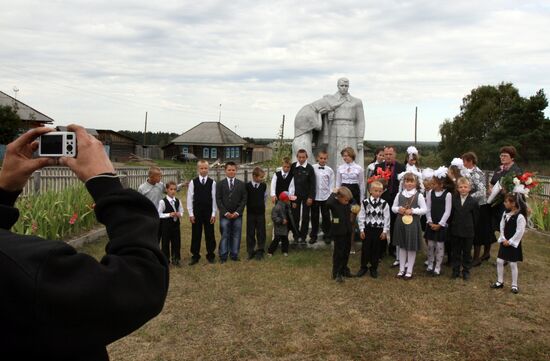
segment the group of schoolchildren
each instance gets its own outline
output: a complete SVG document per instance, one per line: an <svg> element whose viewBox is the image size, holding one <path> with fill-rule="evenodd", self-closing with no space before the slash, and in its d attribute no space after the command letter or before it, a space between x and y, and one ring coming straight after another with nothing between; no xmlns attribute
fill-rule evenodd
<svg viewBox="0 0 550 361"><path fill-rule="evenodd" d="M316 244L320 229L326 244L334 242L332 278L341 283L347 277L361 277L369 273L372 278L378 278L378 263L387 254L394 254L396 258L391 267L399 267L396 277L406 280L412 279L416 255L424 242L427 251L426 272L434 276L441 275L444 256L452 267L452 278L469 279L472 266L471 250L477 235L492 233L485 228L492 226L479 223L479 203L472 195L479 191L464 166L454 161L449 168L441 167L436 170L418 168L418 151L413 147L409 147L405 164L395 161L395 147L389 146L377 151L374 159L367 169L367 179L363 168L355 162L355 150L349 146L341 151L342 163L334 172L327 164L328 154L322 151L317 155L317 164L309 164L306 150L298 150L294 164L288 158L284 158L280 169L274 173L269 189L265 182L265 172L259 167L254 168L251 181L245 183L236 178L237 165L231 161L225 164L225 179L217 183L208 176L209 166L207 161L197 162L198 176L188 183L187 208L192 225L190 266L199 263L202 234L204 230L208 262L215 263L215 246L214 225L218 213L221 237L218 250L220 263L239 260L243 213L247 210L246 243L248 259L263 260L266 243L266 202L269 197L274 204L271 213L273 228L273 238L267 249L267 256L272 257L281 243L282 254L287 257L289 250L289 232L297 245L305 245L309 230L309 244ZM180 220L183 215L182 203L174 196L182 186L170 181L164 186L160 180L160 168L152 167L147 181L138 190L153 201L158 209L160 221L159 237L162 251L174 266L180 266ZM518 293L517 278L517 261L522 261L521 240L526 224L526 211L516 195L508 194L504 198L505 213L501 217L499 242L501 246L497 261L498 280L490 287L503 288L503 265L508 261L512 270L512 292ZM356 237L362 241L360 267L358 273L353 275L347 265Z"/></svg>

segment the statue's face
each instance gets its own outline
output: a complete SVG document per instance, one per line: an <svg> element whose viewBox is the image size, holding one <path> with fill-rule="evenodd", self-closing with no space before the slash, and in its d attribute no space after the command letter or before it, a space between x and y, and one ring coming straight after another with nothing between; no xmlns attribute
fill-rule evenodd
<svg viewBox="0 0 550 361"><path fill-rule="evenodd" d="M338 84L338 90L340 94L344 95L348 93L349 87L349 82L345 81L339 81Z"/></svg>

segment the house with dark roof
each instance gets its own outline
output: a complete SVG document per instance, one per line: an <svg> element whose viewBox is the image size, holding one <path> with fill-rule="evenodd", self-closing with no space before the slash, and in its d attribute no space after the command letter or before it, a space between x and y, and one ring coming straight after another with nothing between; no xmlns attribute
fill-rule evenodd
<svg viewBox="0 0 550 361"><path fill-rule="evenodd" d="M198 159L203 159L212 162L219 160L222 162L233 161L240 164L246 160L245 149L246 141L241 137L220 122L202 122L174 139L170 143L163 147L164 155L164 159L171 159L180 155L194 154Z"/></svg>
<svg viewBox="0 0 550 361"><path fill-rule="evenodd" d="M0 106L9 106L16 109L17 114L21 120L24 127L27 129L53 124L53 119L37 110L1 91L0 92Z"/></svg>

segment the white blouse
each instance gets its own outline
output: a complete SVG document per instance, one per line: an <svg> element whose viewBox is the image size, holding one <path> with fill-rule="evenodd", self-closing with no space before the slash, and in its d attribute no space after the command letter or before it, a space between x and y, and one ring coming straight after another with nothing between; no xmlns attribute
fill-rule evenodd
<svg viewBox="0 0 550 361"><path fill-rule="evenodd" d="M517 219L516 233L507 241L515 248L518 247L520 243L526 228L527 223L525 217L520 213ZM500 224L500 235L497 243L502 243L505 239L504 233L505 221L508 221L514 214L508 211L502 218Z"/></svg>
<svg viewBox="0 0 550 361"><path fill-rule="evenodd" d="M336 177L336 187L339 187L343 184L358 184L360 189L360 194L361 200L364 199L365 183L365 177L363 168L359 165L354 162L350 163L345 163L338 166Z"/></svg>
<svg viewBox="0 0 550 361"><path fill-rule="evenodd" d="M406 190L401 191L400 195L401 194L407 198L411 198L418 193L417 197L418 197L418 208L412 208L413 215L423 215L427 213L427 207L426 202L424 196L415 189L410 191ZM397 214L399 211L400 206L399 203L399 193L395 198L392 208L392 211Z"/></svg>

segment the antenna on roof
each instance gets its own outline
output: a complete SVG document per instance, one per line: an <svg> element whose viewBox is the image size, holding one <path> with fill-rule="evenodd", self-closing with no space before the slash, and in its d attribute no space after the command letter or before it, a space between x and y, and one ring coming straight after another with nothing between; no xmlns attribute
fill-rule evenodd
<svg viewBox="0 0 550 361"><path fill-rule="evenodd" d="M14 97L16 101L17 99L17 94L19 91L19 87L18 89L15 85L13 88L13 90L15 95Z"/></svg>
<svg viewBox="0 0 550 361"><path fill-rule="evenodd" d="M219 104L219 118L218 122L221 123L221 110L222 104Z"/></svg>

